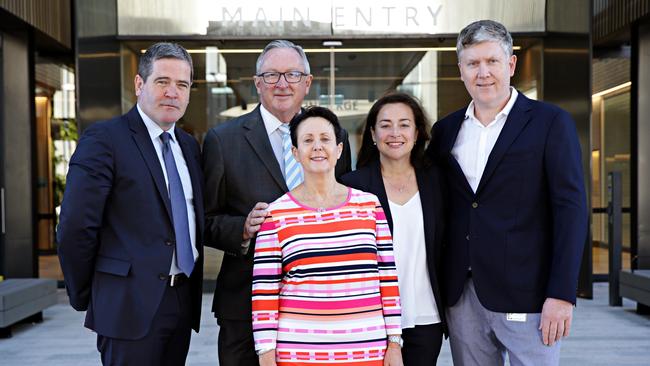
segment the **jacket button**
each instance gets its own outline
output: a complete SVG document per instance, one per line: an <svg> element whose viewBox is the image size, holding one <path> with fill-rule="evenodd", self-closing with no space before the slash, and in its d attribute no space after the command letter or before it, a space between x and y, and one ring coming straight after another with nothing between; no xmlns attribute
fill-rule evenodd
<svg viewBox="0 0 650 366"><path fill-rule="evenodd" d="M478 207L478 203L477 202L473 202L472 204L472 208L477 208Z"/></svg>
<svg viewBox="0 0 650 366"><path fill-rule="evenodd" d="M167 280L168 276L166 274L160 273L159 272L158 278L161 280Z"/></svg>
<svg viewBox="0 0 650 366"><path fill-rule="evenodd" d="M470 240L470 235L466 235L465 239L468 241Z"/></svg>

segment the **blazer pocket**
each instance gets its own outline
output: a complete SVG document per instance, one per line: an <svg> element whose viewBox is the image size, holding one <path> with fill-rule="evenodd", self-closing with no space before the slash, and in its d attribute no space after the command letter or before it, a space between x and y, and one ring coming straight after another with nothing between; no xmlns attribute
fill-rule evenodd
<svg viewBox="0 0 650 366"><path fill-rule="evenodd" d="M546 234L541 231L522 231L518 232L508 232L506 239L506 251L505 255L506 275L506 282L511 286L519 290L532 291L538 291L546 287L548 279L550 263L548 252L548 246L544 244L549 241Z"/></svg>
<svg viewBox="0 0 650 366"><path fill-rule="evenodd" d="M131 267L131 263L127 261L119 259L112 258L99 255L96 260L95 267L96 271L115 275L119 276L124 277L128 276Z"/></svg>

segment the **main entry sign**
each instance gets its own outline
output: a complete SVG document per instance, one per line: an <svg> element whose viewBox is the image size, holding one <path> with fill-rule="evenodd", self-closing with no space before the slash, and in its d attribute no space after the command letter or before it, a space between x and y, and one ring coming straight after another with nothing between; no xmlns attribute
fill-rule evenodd
<svg viewBox="0 0 650 366"><path fill-rule="evenodd" d="M284 0L279 4L266 1L251 0L229 1L199 0L118 0L118 31L120 36L193 36L211 38L274 38L339 37L371 38L418 37L433 35L454 35L471 21L488 18L502 22L513 32L543 32L545 28L545 0L401 0L359 0L355 1L333 0Z"/></svg>

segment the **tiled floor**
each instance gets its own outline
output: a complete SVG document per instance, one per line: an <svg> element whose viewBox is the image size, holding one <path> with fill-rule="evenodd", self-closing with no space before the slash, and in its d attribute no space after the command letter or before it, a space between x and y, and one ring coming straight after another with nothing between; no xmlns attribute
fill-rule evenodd
<svg viewBox="0 0 650 366"><path fill-rule="evenodd" d="M635 303L625 300L623 307L611 307L607 306L608 292L607 284L599 283L594 286L594 300L579 299L575 312L572 335L564 341L561 359L561 365L580 366L585 365L606 366L650 365L650 317L635 314ZM44 312L44 322L39 324L26 324L14 326L14 338L0 340L0 364L4 366L43 365L53 366L100 365L99 358L95 346L96 335L83 327L83 313L75 312L67 303L67 297L61 289L59 303ZM212 315L209 311L212 297L209 293L203 296L203 313L201 333L193 336L187 365L198 366L218 366L216 343L218 328ZM448 344L445 341L438 365L452 365Z"/></svg>

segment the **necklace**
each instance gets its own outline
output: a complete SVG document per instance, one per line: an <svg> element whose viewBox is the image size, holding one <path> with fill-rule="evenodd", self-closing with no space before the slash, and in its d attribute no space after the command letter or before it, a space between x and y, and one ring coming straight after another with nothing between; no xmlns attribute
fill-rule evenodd
<svg viewBox="0 0 650 366"><path fill-rule="evenodd" d="M337 192L338 183L334 182L330 189L327 190L328 194L324 197L320 197L312 192L305 186L303 186L301 194L304 202L309 204L311 207L315 208L317 212L323 212L327 211L327 208L335 205L339 202L337 196L344 192ZM347 196L347 189L345 192Z"/></svg>
<svg viewBox="0 0 650 366"><path fill-rule="evenodd" d="M389 177L382 175L384 182L386 182L392 189L396 190L400 193L403 193L407 186L411 181L411 179L414 173L412 170L407 177L402 183L403 184L396 184L390 181Z"/></svg>

